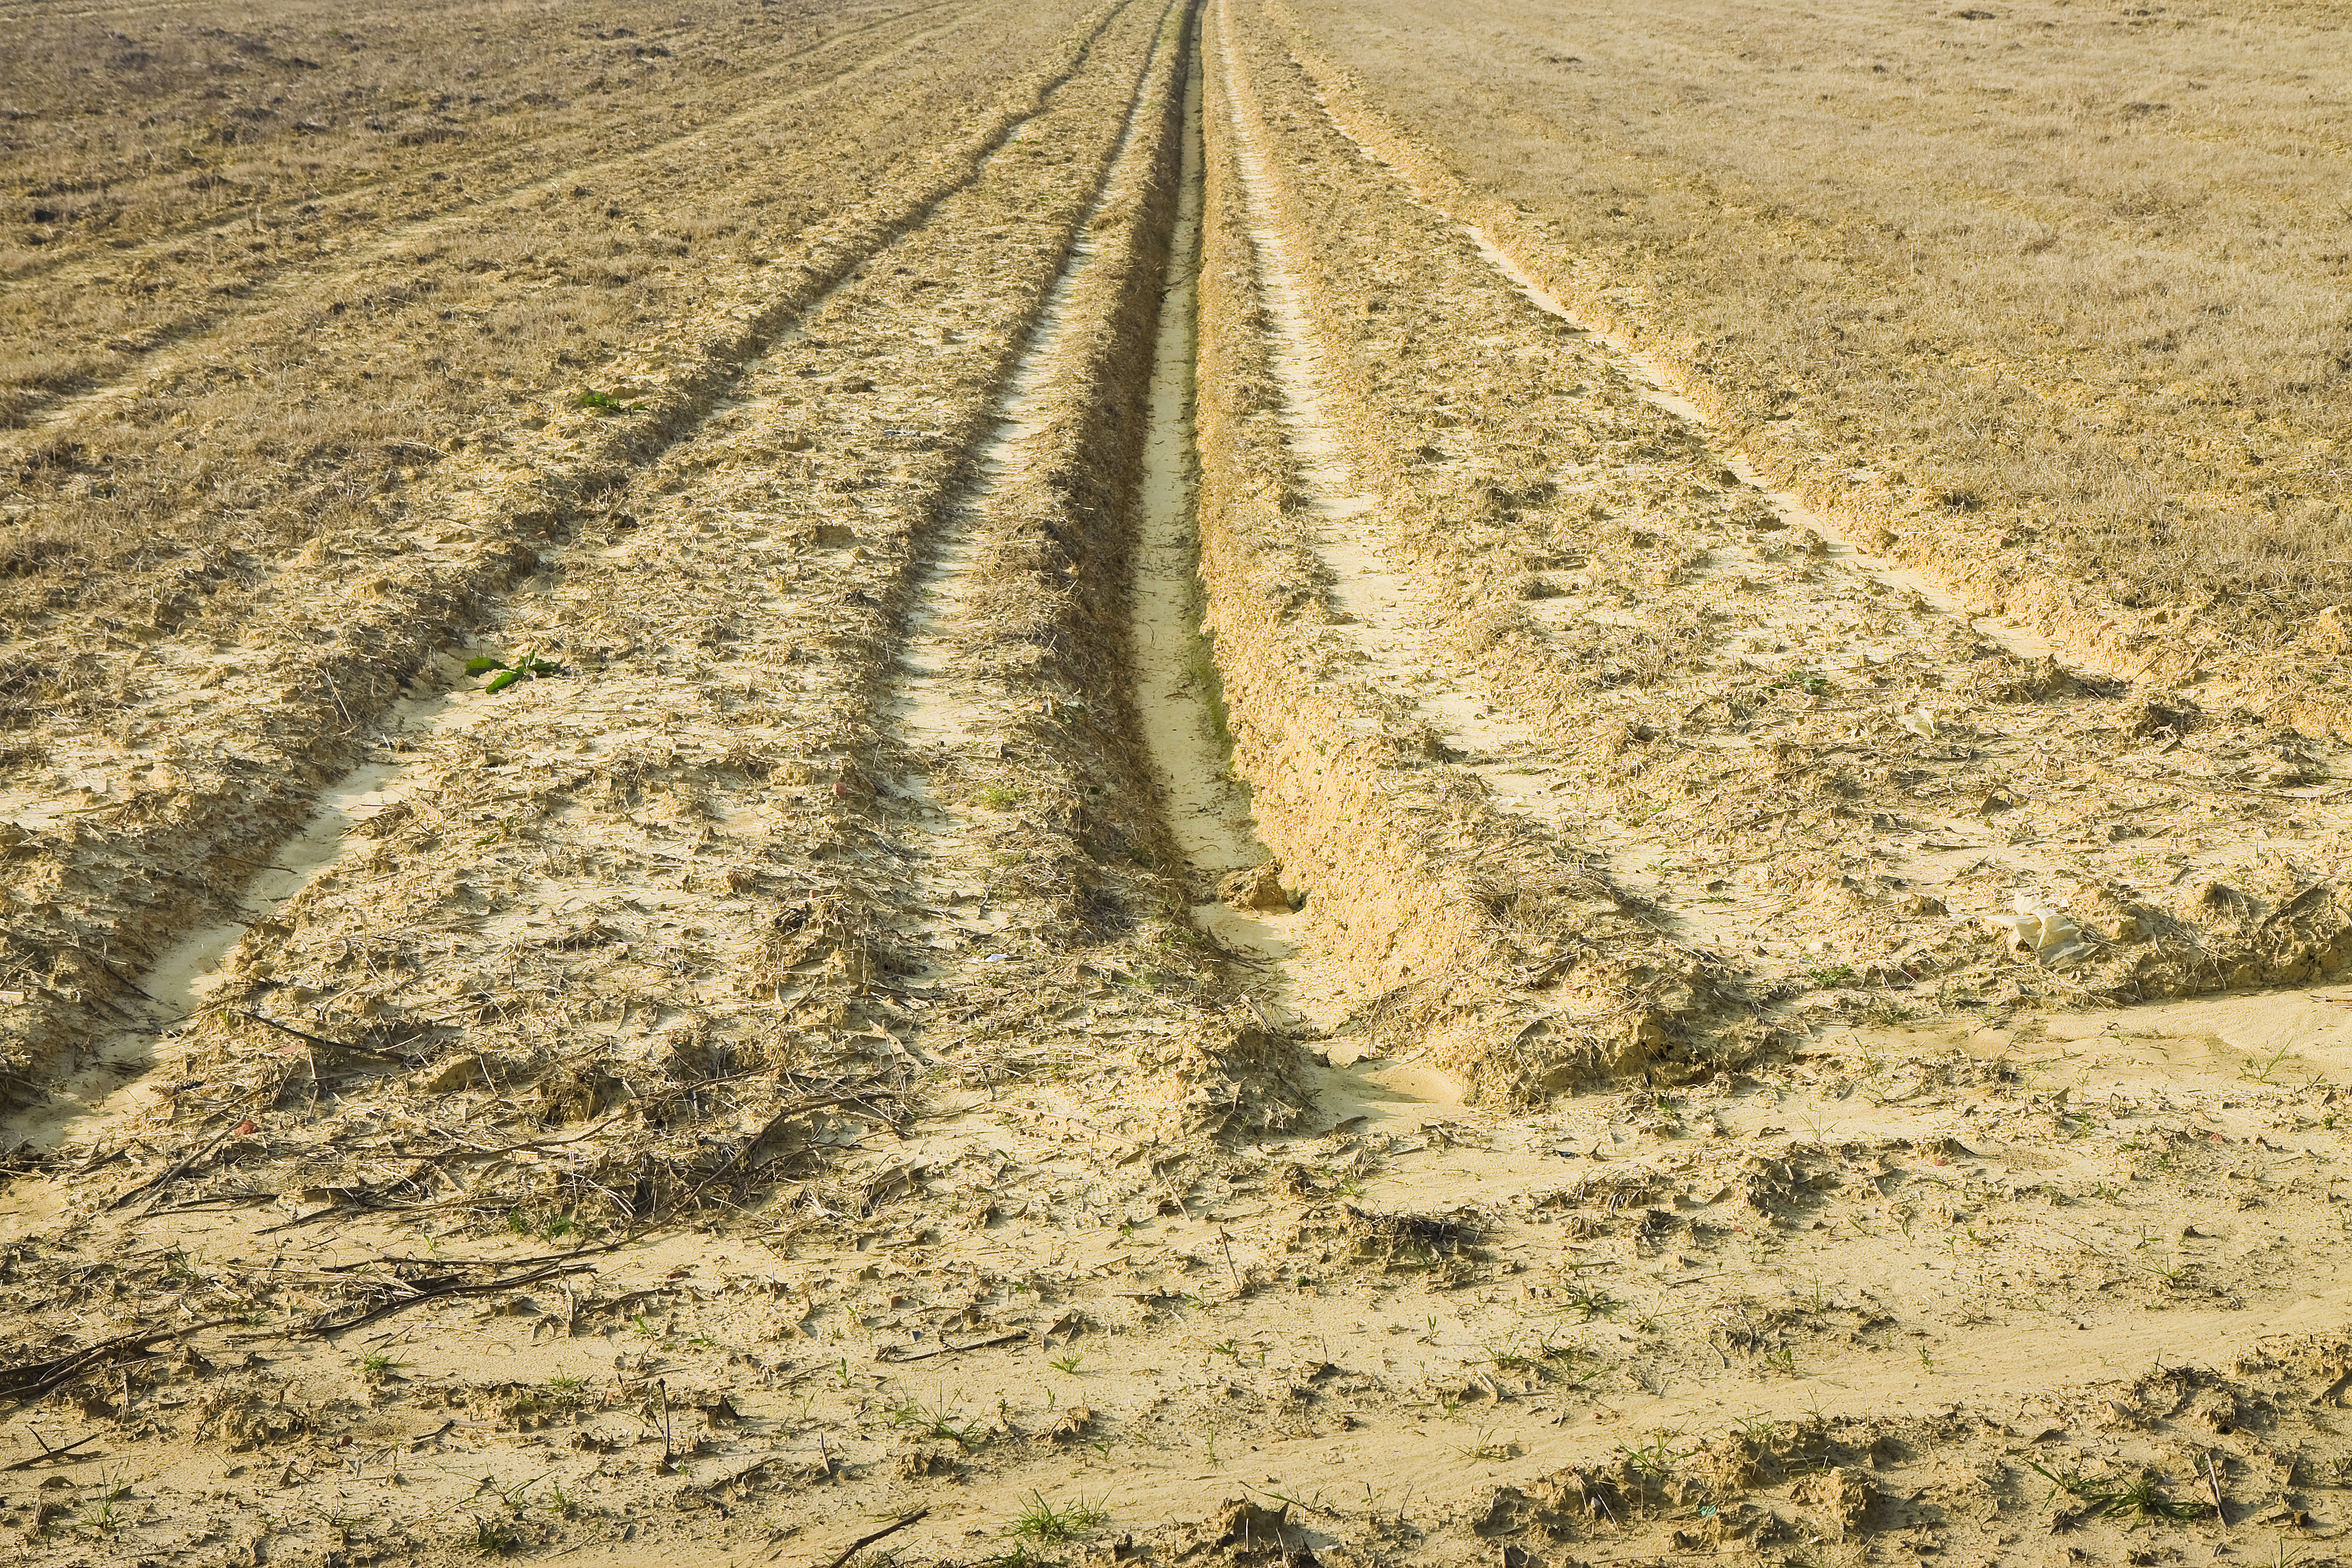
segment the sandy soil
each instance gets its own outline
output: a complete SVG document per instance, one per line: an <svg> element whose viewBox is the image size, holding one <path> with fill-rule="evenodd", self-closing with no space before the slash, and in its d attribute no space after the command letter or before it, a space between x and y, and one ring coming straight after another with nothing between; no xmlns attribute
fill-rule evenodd
<svg viewBox="0 0 2352 1568"><path fill-rule="evenodd" d="M989 110L808 238L801 265L697 272L691 310L612 351L638 416L556 411L499 461L450 455L384 537L257 556L236 653L194 619L149 627L110 707L43 712L37 733L81 794L27 778L6 811L10 1098L0 1211L0 1519L22 1562L1055 1563L2329 1562L2351 1450L2340 1078L2352 1070L2337 747L2053 647L1777 493L1624 343L1591 330L1278 3L1113 0L987 78ZM908 37L877 26L874 91ZM922 26L1015 28L984 9Z"/></svg>

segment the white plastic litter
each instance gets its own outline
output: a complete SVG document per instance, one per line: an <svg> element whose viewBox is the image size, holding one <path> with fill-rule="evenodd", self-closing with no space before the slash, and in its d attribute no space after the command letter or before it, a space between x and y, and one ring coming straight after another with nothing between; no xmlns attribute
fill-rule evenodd
<svg viewBox="0 0 2352 1568"><path fill-rule="evenodd" d="M2051 965L2068 962L2090 952L2078 925L2065 911L2053 906L2036 903L2021 895L2015 900L2014 914L1986 916L1988 926L2004 938L2014 952Z"/></svg>
<svg viewBox="0 0 2352 1568"><path fill-rule="evenodd" d="M1938 729L1937 719L1933 710L1922 707L1906 710L1897 717L1897 724L1925 740L1934 740Z"/></svg>

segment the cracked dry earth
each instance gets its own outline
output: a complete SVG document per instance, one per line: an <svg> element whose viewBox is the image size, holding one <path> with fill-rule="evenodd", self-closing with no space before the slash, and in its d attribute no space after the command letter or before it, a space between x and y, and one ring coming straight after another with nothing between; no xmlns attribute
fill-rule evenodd
<svg viewBox="0 0 2352 1568"><path fill-rule="evenodd" d="M487 457L452 445L391 502L276 558L221 558L227 610L182 609L109 641L110 608L66 596L12 624L16 670L71 647L72 699L20 711L9 805L0 1545L24 1562L1456 1563L2333 1561L2352 1457L2352 1228L2337 1175L2352 1031L2340 750L2228 701L2070 655L1804 513L1481 226L1475 202L1323 56L1316 22L1272 0L1103 5L926 10L923 28L1003 40L988 66L877 24L859 82L926 60L928 159L879 155L848 205L675 295L614 376L633 415L551 406Z"/></svg>

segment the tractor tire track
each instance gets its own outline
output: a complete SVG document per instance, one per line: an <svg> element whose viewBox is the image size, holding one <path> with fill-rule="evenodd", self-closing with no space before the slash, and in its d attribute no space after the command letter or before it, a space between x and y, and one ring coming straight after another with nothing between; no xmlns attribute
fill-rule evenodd
<svg viewBox="0 0 2352 1568"><path fill-rule="evenodd" d="M1215 60L1227 112L1213 122L1208 310L1202 354L1203 550L1219 660L1235 716L1236 758L1253 783L1262 831L1319 916L1317 934L1393 1016L1418 1019L1433 1054L1488 1094L1521 1096L1683 1053L1689 1021L1719 1005L1722 980L1708 959L1677 947L1549 834L1535 813L1498 806L1477 774L1442 761L1468 750L1465 710L1378 689L1361 668L1412 644L1417 595L1361 543L1378 496L1366 499L1319 407L1314 335L1302 326L1265 164L1226 5L1219 5ZM1505 726L1479 739L1528 746L1529 738Z"/></svg>
<svg viewBox="0 0 2352 1568"><path fill-rule="evenodd" d="M799 287L719 327L654 398L645 423L598 430L584 458L467 497L452 529L467 542L431 569L372 590L375 615L340 608L336 653L204 689L187 688L173 725L239 739L223 757L181 750L114 807L18 829L18 888L34 892L29 910L9 930L4 968L26 984L8 1011L14 1100L58 1053L103 1037L125 1004L129 983L207 909L229 908L250 864L299 826L314 795L365 755L365 731L457 626L488 621L511 584L549 559L542 541L558 540L697 427L755 359L893 242L929 223L942 205L972 186L1023 125L1086 70L1095 45L1126 7L1114 4L1086 26L1060 62L1048 64L974 138L969 151L897 206L811 259Z"/></svg>
<svg viewBox="0 0 2352 1568"><path fill-rule="evenodd" d="M211 289L186 315L142 327L136 359L119 374L78 390L18 400L21 426L0 439L0 461L15 460L62 437L68 426L116 416L145 392L203 364L224 335L303 304L304 295L363 295L402 251L459 238L468 230L513 217L526 201L583 180L625 173L730 135L747 134L761 122L824 93L839 90L883 68L890 62L989 14L991 6L975 3L956 18L919 31L803 86L619 155L569 164L470 195L464 207L368 228L362 243L245 280L230 297ZM69 293L89 290L101 272L109 278L201 240L208 231L198 228L81 265L74 273L43 276L40 284ZM208 232L236 244L261 215L255 209ZM15 306L28 286L0 289L0 305ZM364 203L374 186L335 194L340 201ZM863 27L799 53L812 53L867 31ZM440 169L459 177L489 160ZM514 162L530 147L497 154L499 162Z"/></svg>

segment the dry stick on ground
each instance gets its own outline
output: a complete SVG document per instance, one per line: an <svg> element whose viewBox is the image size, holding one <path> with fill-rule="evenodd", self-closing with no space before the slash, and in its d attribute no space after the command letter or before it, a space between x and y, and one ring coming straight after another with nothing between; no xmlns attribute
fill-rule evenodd
<svg viewBox="0 0 2352 1568"><path fill-rule="evenodd" d="M407 1440L406 1445L412 1451L446 1434L458 1425L454 1417L446 1420L438 1428Z"/></svg>
<svg viewBox="0 0 2352 1568"><path fill-rule="evenodd" d="M30 1363L0 1370L0 1399L26 1399L41 1394L89 1371L130 1356L143 1354L156 1342L178 1339L241 1320L224 1316L174 1328L140 1331L44 1361Z"/></svg>
<svg viewBox="0 0 2352 1568"><path fill-rule="evenodd" d="M143 1197L147 1200L140 1214L143 1216L172 1182L209 1153L239 1128L250 1125L249 1119L240 1119L228 1126L152 1180L123 1194L108 1205L109 1209L120 1209Z"/></svg>
<svg viewBox="0 0 2352 1568"><path fill-rule="evenodd" d="M898 1098L890 1090L880 1088L858 1093L822 1097L792 1103L777 1112L758 1133L742 1144L688 1193L679 1207L694 1203L709 1188L739 1167L745 1166L746 1159L770 1133L794 1117L807 1112L847 1105L861 1105L871 1100ZM648 1224L658 1223L658 1217L648 1220ZM886 1125L893 1125L885 1115Z"/></svg>
<svg viewBox="0 0 2352 1568"><path fill-rule="evenodd" d="M823 1564L821 1568L842 1568L859 1552L895 1532L918 1522L928 1516L927 1505L903 1516L887 1526L854 1541L837 1555Z"/></svg>
<svg viewBox="0 0 2352 1568"><path fill-rule="evenodd" d="M1007 1332L955 1345L942 1338L938 1348L916 1354L888 1357L892 1362L902 1363L934 1358L942 1355L996 1346L1029 1337L1029 1331L1024 1329Z"/></svg>
<svg viewBox="0 0 2352 1568"><path fill-rule="evenodd" d="M428 1258L389 1254L342 1264L320 1265L318 1271L322 1274L347 1273L372 1267L405 1265L441 1268L508 1268L575 1261L583 1254L614 1251L624 1243L614 1240L571 1249L565 1252L520 1257L464 1258L445 1257Z"/></svg>
<svg viewBox="0 0 2352 1568"><path fill-rule="evenodd" d="M240 1008L238 1016L312 1045L322 1047L401 1067L413 1066L400 1058L373 1049L311 1033L253 1010Z"/></svg>
<svg viewBox="0 0 2352 1568"><path fill-rule="evenodd" d="M384 1302L346 1321L333 1324L314 1323L302 1331L306 1336L330 1340L383 1318L435 1300L452 1297L479 1295L533 1283L567 1274L594 1271L586 1264L551 1264L520 1273L469 1284L443 1280L424 1288L408 1297Z"/></svg>
<svg viewBox="0 0 2352 1568"><path fill-rule="evenodd" d="M157 1000L143 989L135 980L126 975L105 959L83 947L71 944L60 944L60 951L70 952L89 962L131 992L152 1003Z"/></svg>
<svg viewBox="0 0 2352 1568"><path fill-rule="evenodd" d="M43 1444L43 1452L0 1467L0 1473L7 1473L58 1460L97 1439L100 1433L94 1431L69 1444L58 1447L49 1447L37 1432L31 1432L36 1440Z"/></svg>

